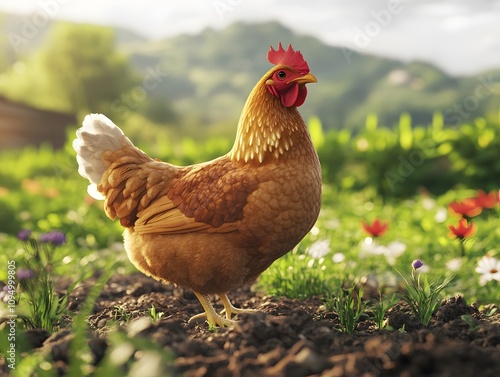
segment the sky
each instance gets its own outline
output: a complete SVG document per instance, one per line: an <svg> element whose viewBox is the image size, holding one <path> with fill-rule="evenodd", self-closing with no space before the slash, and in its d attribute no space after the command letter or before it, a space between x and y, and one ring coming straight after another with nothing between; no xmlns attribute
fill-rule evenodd
<svg viewBox="0 0 500 377"><path fill-rule="evenodd" d="M29 20L38 15L46 15L51 18L124 27L150 38L162 38L182 33L197 33L209 26L218 29L223 28L236 21L258 22L277 20L299 33L315 36L329 45L351 48L361 53L376 54L405 61L418 60L432 63L449 73L457 75L474 75L488 69L500 68L500 0L306 0L189 0L183 1L143 0L0 0L0 11L22 14Z"/></svg>

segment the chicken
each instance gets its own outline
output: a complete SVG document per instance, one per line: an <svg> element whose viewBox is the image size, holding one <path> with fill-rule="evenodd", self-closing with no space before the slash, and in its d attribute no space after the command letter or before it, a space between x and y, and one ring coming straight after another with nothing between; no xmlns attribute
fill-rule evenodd
<svg viewBox="0 0 500 377"><path fill-rule="evenodd" d="M276 260L294 248L316 222L321 205L321 171L318 157L305 124L297 109L305 100L307 92L305 84L317 82L300 52L289 46L286 51L280 43L277 51L271 47L267 55L269 62L274 65L258 82L249 95L240 117L234 146L226 155L204 163L183 167L153 159L134 146L121 130L102 114L87 114L73 144L79 166L79 173L90 181L89 194L97 199L104 199L105 212L110 219L118 218L124 229L124 246L130 260L137 269L158 280L193 289L205 312L192 318L205 317L210 326L226 326L234 324L233 315L249 311L233 307L226 294L245 284L252 282ZM210 300L210 295L218 295L224 307L225 318L216 312Z"/></svg>

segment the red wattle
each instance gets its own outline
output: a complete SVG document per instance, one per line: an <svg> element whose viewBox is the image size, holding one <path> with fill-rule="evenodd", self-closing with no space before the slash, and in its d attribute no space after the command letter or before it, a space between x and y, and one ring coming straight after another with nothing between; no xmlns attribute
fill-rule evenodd
<svg viewBox="0 0 500 377"><path fill-rule="evenodd" d="M283 92L280 92L280 96L281 100L283 106L288 107L293 107L295 103L299 94L299 86L298 84L294 84L287 90Z"/></svg>
<svg viewBox="0 0 500 377"><path fill-rule="evenodd" d="M298 107L302 105L305 101L307 94L307 89L305 85L301 85L303 86L299 86L299 93L297 98L294 104L294 106Z"/></svg>
<svg viewBox="0 0 500 377"><path fill-rule="evenodd" d="M307 92L305 85L294 84L288 90L284 92L280 92L280 98L283 106L288 107L297 106L301 106L304 102L306 98Z"/></svg>

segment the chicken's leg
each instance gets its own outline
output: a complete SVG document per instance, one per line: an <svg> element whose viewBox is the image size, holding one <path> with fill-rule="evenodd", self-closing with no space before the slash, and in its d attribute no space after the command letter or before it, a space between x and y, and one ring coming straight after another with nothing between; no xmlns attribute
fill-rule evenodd
<svg viewBox="0 0 500 377"><path fill-rule="evenodd" d="M208 295L201 294L193 291L197 297L205 311L205 312L194 316L189 319L188 323L192 321L202 317L206 317L210 327L220 326L221 327L234 325L237 322L232 320L226 315L226 319L222 317L216 313L212 304L208 296ZM223 299L224 306L226 306ZM227 295L226 298L227 301Z"/></svg>
<svg viewBox="0 0 500 377"><path fill-rule="evenodd" d="M252 309L243 309L234 307L231 303L226 293L224 293L219 295L220 298L224 306L224 311L226 314L226 319L230 320L232 315L234 314L245 313L255 313L259 311Z"/></svg>

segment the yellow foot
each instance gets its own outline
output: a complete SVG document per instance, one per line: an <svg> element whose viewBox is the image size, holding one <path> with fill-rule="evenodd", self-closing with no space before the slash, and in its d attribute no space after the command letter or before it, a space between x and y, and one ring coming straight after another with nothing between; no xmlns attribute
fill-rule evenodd
<svg viewBox="0 0 500 377"><path fill-rule="evenodd" d="M231 326L237 323L229 318L224 318L217 314L208 296L200 293L194 292L201 304L205 311L205 312L194 316L189 319L188 324L200 318L206 317L207 323L208 321L209 326L214 327L218 326L220 327Z"/></svg>
<svg viewBox="0 0 500 377"><path fill-rule="evenodd" d="M205 312L192 316L188 321L188 323L195 322L202 318L205 318L209 324L209 326L213 326L213 327L217 326L222 327L227 327L235 325L238 322L236 321L224 318L215 313L215 316L213 316L209 319L206 312Z"/></svg>
<svg viewBox="0 0 500 377"><path fill-rule="evenodd" d="M226 313L226 318L227 320L231 320L232 315L236 315L242 313L256 313L259 311L252 309L243 309L234 307L229 300L226 293L223 294L220 294L219 296L224 306L224 310L222 311Z"/></svg>

